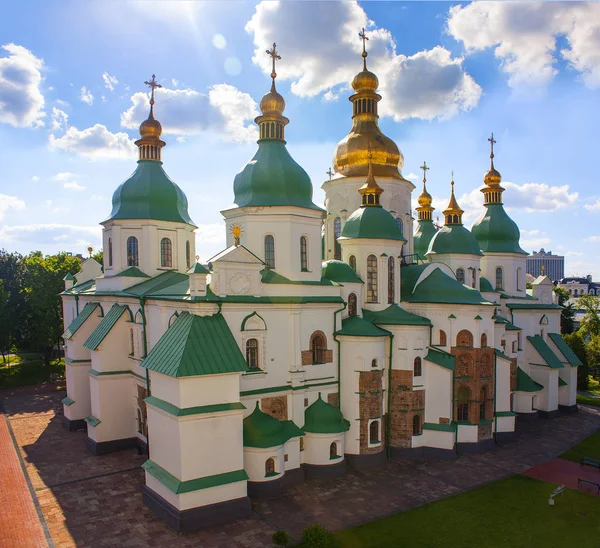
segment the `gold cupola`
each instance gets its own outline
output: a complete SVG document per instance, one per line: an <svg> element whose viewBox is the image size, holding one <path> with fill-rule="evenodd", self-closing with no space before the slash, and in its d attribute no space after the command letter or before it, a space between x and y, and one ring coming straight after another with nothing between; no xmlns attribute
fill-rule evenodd
<svg viewBox="0 0 600 548"><path fill-rule="evenodd" d="M380 188L375 179L373 173L372 154L370 145L368 148L368 173L366 182L357 190L362 197L361 202L361 206L380 206L380 195L384 192L382 188Z"/></svg>
<svg viewBox="0 0 600 548"><path fill-rule="evenodd" d="M428 192L426 188L426 171L430 170L425 161L421 167L423 171L423 189L421 193L418 198L419 207L415 208L418 214L418 221L426 220L428 221L432 220L432 213L436 209L432 207L432 196Z"/></svg>
<svg viewBox="0 0 600 548"><path fill-rule="evenodd" d="M285 99L276 91L275 81L277 74L275 70L275 61L281 59L276 49L276 43L273 43L273 49L265 51L272 59L272 71L271 73L272 83L270 91L264 95L260 102L260 108L262 115L255 118L255 122L259 127L259 139L274 139L284 141L284 127L289 123L289 119L283 116L285 105Z"/></svg>
<svg viewBox="0 0 600 548"><path fill-rule="evenodd" d="M454 191L454 184L453 175L452 173L451 188L451 195L449 203L447 207L443 212L445 219L445 225L462 225L462 214L465 212L460 207L457 202Z"/></svg>
<svg viewBox="0 0 600 548"><path fill-rule="evenodd" d="M484 204L495 204L493 203L502 204L502 193L504 192L504 188L500 186L501 180L501 174L495 169L493 160L494 158L494 152L493 150L495 142L493 132L489 139L491 151L490 154L490 168L484 176L485 187L481 190L484 195Z"/></svg>
<svg viewBox="0 0 600 548"><path fill-rule="evenodd" d="M404 159L396 144L389 138L382 133L378 125L378 103L381 99L380 95L376 93L379 83L377 76L367 69L367 58L366 43L368 39L363 28L359 35L363 42L363 70L355 76L352 86L355 93L349 98L353 106L352 116L353 124L351 129L347 136L338 143L333 162L334 171L348 177L359 176L366 176L368 172L369 159L372 164L372 169L375 176L403 179L400 170L403 166ZM371 160L368 156L369 145L371 145Z"/></svg>
<svg viewBox="0 0 600 548"><path fill-rule="evenodd" d="M155 119L153 110L155 102L154 96L156 88L161 88L162 86L156 82L154 73L151 80L144 83L151 88L150 110L148 118L141 123L139 130L141 138L135 142L139 150L138 160L146 160L161 161L161 150L167 144L160 139L162 132L162 127L159 121Z"/></svg>

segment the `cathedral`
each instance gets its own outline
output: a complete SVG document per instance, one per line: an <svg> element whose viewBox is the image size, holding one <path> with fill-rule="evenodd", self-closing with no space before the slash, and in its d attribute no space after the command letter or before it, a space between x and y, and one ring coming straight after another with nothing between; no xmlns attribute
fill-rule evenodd
<svg viewBox="0 0 600 548"><path fill-rule="evenodd" d="M162 163L162 128L154 113L156 80L145 82L151 87L150 114L140 127L139 158L134 173L114 191L110 215L103 222L104 269L90 258L75 275L66 275L63 298L65 328L67 395L62 401L66 428L87 431L87 448L95 455L136 447L146 455L143 501L175 530L186 531L250 515L252 498L275 496L297 481L344 474L347 466L359 469L382 465L386 459L454 459L460 454L491 449L497 441L509 441L521 421L576 411L577 366L582 365L560 336L560 313L549 278L541 276L526 288L526 252L519 246L520 231L503 207L501 176L494 166L492 134L490 166L483 179L481 215L468 230L452 183L442 227L433 220L432 196L426 190L427 165L423 163L423 182L414 219L410 201L415 186L402 175L404 155L378 127L378 77L368 69L363 37L362 69L352 81L352 128L337 146L329 179L324 182L325 210L313 202L311 179L286 149L285 99L276 91L276 47L266 52L273 58L272 85L259 104L257 152L233 180L234 204L223 212L228 247L202 264L195 255L195 228L184 192L169 178Z"/></svg>

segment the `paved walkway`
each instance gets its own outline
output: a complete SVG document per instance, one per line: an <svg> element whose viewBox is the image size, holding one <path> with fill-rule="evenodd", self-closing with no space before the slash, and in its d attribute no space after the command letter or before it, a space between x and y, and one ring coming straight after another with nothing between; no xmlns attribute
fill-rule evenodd
<svg viewBox="0 0 600 548"><path fill-rule="evenodd" d="M600 427L600 409L582 407L580 413L562 416L552 421L541 420L524 424L515 441L501 444L488 453L462 456L454 462L388 462L384 467L362 472L350 471L344 477L331 480L312 480L291 488L284 497L253 503L254 515L249 519L191 534L180 536L169 529L143 505L140 490L144 477L140 466L144 459L131 450L95 458L86 451L84 432L69 432L63 429L60 399L65 394L47 393L30 393L25 397L14 391L9 395L0 393L29 476L56 547L162 546L218 548L271 546L270 539L275 526L286 529L297 539L303 527L312 522L318 522L334 530L346 528L427 503L528 469L553 458Z"/></svg>
<svg viewBox="0 0 600 548"><path fill-rule="evenodd" d="M562 485L570 489L579 490L596 495L600 495L597 488L588 486L579 487L578 482L579 478L596 484L600 484L600 470L590 467L583 467L578 463L559 458L555 458L532 468L524 473L525 475L551 483Z"/></svg>

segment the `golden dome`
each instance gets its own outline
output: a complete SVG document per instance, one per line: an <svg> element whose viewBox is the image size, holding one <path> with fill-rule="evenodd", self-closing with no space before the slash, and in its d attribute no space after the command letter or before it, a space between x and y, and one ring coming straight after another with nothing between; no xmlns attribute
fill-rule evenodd
<svg viewBox="0 0 600 548"><path fill-rule="evenodd" d="M260 109L263 115L280 115L284 112L285 108L285 101L283 97L277 92L273 83L271 89L268 93L263 96L260 102Z"/></svg>
<svg viewBox="0 0 600 548"><path fill-rule="evenodd" d="M162 131L162 127L159 121L154 118L153 113L151 109L148 119L144 120L140 126L139 131L142 138L154 137L155 138L160 138Z"/></svg>
<svg viewBox="0 0 600 548"><path fill-rule="evenodd" d="M418 203L420 207L426 207L431 206L432 202L432 197L427 191L425 183L424 182L423 190L421 194L419 195L418 199Z"/></svg>
<svg viewBox="0 0 600 548"><path fill-rule="evenodd" d="M491 166L484 176L484 183L489 187L498 187L501 182L501 174L495 169L492 160Z"/></svg>
<svg viewBox="0 0 600 548"><path fill-rule="evenodd" d="M378 79L376 75L365 68L364 70L357 74L354 78L352 82L352 87L356 92L369 91L376 91L379 85Z"/></svg>

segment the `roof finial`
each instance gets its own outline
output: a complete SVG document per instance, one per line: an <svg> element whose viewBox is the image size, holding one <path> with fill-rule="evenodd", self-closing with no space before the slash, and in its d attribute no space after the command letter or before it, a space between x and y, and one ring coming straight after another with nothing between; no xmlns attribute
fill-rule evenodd
<svg viewBox="0 0 600 548"><path fill-rule="evenodd" d="M143 82L151 88L151 92L150 107L151 105L150 113L150 117L153 117L153 106L155 102L154 96L156 87L157 88L162 88L162 85L158 84L156 80L155 74L153 74L151 80Z"/></svg>
<svg viewBox="0 0 600 548"><path fill-rule="evenodd" d="M430 168L427 165L425 161L424 161L422 166L420 166L420 169L423 170L423 182L425 185L426 181L426 170L427 172Z"/></svg>
<svg viewBox="0 0 600 548"><path fill-rule="evenodd" d="M334 174L334 173L331 168L332 167L329 167L327 172L326 173L329 177L330 182L332 178L332 177Z"/></svg>
<svg viewBox="0 0 600 548"><path fill-rule="evenodd" d="M364 27L363 27L361 32L357 33L362 40L363 46L362 56L363 58L364 68L366 71L366 59L368 55L368 54L366 50L366 43L369 39L366 35Z"/></svg>
<svg viewBox="0 0 600 548"><path fill-rule="evenodd" d="M271 74L272 82L272 89L275 89L275 78L277 77L276 68L276 61L281 60L281 56L278 53L276 49L276 43L274 42L271 50L266 50L266 52L272 59L272 70Z"/></svg>
<svg viewBox="0 0 600 548"><path fill-rule="evenodd" d="M489 137L488 140L490 143L491 152L490 153L491 165L493 169L494 148L494 144L498 141L494 140L494 135L492 131L490 139Z"/></svg>

